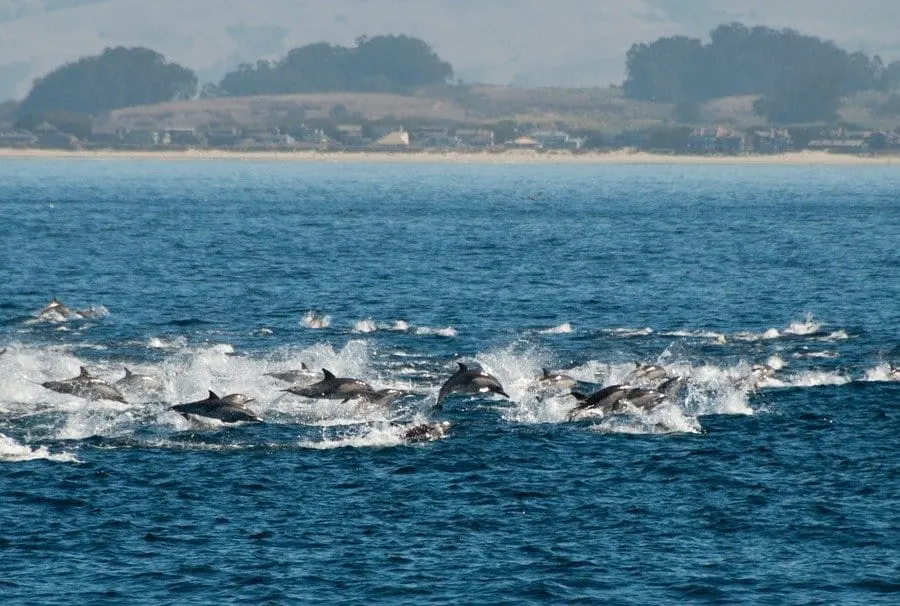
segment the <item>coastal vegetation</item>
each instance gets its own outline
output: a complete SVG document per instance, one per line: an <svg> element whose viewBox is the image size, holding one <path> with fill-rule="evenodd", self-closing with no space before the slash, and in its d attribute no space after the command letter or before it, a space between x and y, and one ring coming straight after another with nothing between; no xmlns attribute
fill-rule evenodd
<svg viewBox="0 0 900 606"><path fill-rule="evenodd" d="M677 36L633 45L624 58L627 76L622 85L583 89L529 88L453 82L454 69L424 41L400 34L358 38L352 47L318 43L294 48L281 58L240 65L217 81L198 86L196 73L147 48L113 48L59 67L38 80L22 103L7 102L0 107L0 124L30 131L55 129L83 140L93 134L135 130L256 131L298 132L299 125L340 139L342 125L356 125L366 140L376 140L387 128L426 129L490 128L497 145L536 130L564 130L592 148L614 136L662 149L684 150L685 132L708 126L751 132L790 125L795 143L817 138L822 129L893 131L900 121L900 61L885 65L880 57L847 52L827 41L795 32L731 23L712 30L709 42Z"/></svg>

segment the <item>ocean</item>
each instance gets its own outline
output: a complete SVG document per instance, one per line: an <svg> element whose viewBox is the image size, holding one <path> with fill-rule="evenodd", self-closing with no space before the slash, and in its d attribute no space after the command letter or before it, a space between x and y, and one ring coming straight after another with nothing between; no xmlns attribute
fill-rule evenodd
<svg viewBox="0 0 900 606"><path fill-rule="evenodd" d="M0 429L0 601L4 604L528 604L896 604L900 595L900 171L892 166L482 164L74 159L5 159L0 166ZM632 403L575 416L576 396L538 383L543 368L571 376L586 396L612 384L654 388L633 371L648 363L684 380L683 389L644 407ZM284 391L292 385L268 374L307 366L313 382L323 371L412 392L389 404L306 398ZM128 370L157 378L154 388L123 388L125 403L56 392L41 385L78 376L81 367L112 384ZM265 422L232 424L180 415L170 406L204 399L209 392L251 396L248 406ZM491 373L509 395L453 393L436 409L438 391L460 363ZM433 422L447 430L418 441L409 430ZM39 313L56 296L72 313Z"/></svg>

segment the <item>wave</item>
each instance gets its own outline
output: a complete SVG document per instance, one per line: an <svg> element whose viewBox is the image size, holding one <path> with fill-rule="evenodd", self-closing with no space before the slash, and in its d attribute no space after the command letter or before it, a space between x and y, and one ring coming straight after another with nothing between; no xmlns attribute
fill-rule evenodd
<svg viewBox="0 0 900 606"><path fill-rule="evenodd" d="M301 320L302 324L308 328L315 329L319 329L328 328L331 324L332 319L330 315L320 313L313 311L308 311Z"/></svg>
<svg viewBox="0 0 900 606"><path fill-rule="evenodd" d="M572 325L568 321L557 326L537 331L541 334L570 334L574 332Z"/></svg>
<svg viewBox="0 0 900 606"><path fill-rule="evenodd" d="M373 320L366 318L357 321L354 325L352 332L365 334L375 332L378 328Z"/></svg>
<svg viewBox="0 0 900 606"><path fill-rule="evenodd" d="M49 449L45 446L40 446L36 448L32 448L26 445L20 443L4 434L0 433L0 462L20 462L38 460L47 460L60 462L79 463L81 462L74 454L66 452L56 453L50 453Z"/></svg>

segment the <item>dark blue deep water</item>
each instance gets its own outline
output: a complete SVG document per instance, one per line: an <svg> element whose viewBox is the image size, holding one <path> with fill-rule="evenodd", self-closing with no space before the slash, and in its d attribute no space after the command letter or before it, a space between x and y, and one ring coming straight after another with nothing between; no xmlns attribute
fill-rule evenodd
<svg viewBox="0 0 900 606"><path fill-rule="evenodd" d="M900 599L900 371L900 205L900 169L894 166L560 165L481 165L5 159L0 166L0 505L0 604L325 603L897 604ZM575 397L534 386L543 366L572 375L583 393L628 380L635 362L652 363L688 380L684 391L648 410L635 407L569 420ZM388 406L304 398L281 391L290 385L265 374L302 366L416 392ZM77 376L80 366L113 383L126 368L159 378L160 388L126 392L127 403L56 393L40 383ZM204 398L207 392L247 394L265 423L229 425L180 417L168 406ZM436 392L460 361L480 365L499 379L510 397L453 394L435 411ZM441 420L452 424L443 439L418 443L404 438L410 426ZM38 318L53 295L83 316ZM774 375L750 381L753 364L767 364Z"/></svg>

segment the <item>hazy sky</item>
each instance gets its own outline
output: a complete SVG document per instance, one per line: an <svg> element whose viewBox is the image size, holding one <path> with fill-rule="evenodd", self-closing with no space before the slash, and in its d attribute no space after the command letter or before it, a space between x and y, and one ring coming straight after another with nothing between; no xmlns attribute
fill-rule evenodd
<svg viewBox="0 0 900 606"><path fill-rule="evenodd" d="M455 68L457 77L465 81L523 85L594 86L623 81L625 53L632 43L677 34L708 39L708 32L718 24L734 21L779 28L788 27L831 40L847 50L881 55L886 63L900 58L900 0L221 0L0 0L0 98L22 98L30 89L32 80L69 61L101 52L105 46L147 46L196 71L202 82L215 81L242 61L283 56L291 48L322 41L350 46L358 35L405 34L422 38Z"/></svg>

